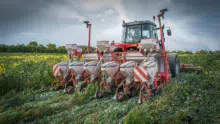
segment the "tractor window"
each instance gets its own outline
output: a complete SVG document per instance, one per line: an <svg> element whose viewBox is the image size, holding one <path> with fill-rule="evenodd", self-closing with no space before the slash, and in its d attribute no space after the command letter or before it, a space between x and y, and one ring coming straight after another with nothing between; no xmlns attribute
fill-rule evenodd
<svg viewBox="0 0 220 124"><path fill-rule="evenodd" d="M156 31L155 27L152 27L153 34L152 34L154 38L156 38L158 41L157 29Z"/></svg>
<svg viewBox="0 0 220 124"><path fill-rule="evenodd" d="M121 42L124 42L126 37L126 27L123 27L121 40L123 41Z"/></svg>
<svg viewBox="0 0 220 124"><path fill-rule="evenodd" d="M152 38L152 33L151 26L149 25L143 25L142 28L142 38Z"/></svg>
<svg viewBox="0 0 220 124"><path fill-rule="evenodd" d="M141 26L139 25L135 25L137 26L131 26L127 28L127 32L125 40L126 44L127 43L139 42L141 39Z"/></svg>

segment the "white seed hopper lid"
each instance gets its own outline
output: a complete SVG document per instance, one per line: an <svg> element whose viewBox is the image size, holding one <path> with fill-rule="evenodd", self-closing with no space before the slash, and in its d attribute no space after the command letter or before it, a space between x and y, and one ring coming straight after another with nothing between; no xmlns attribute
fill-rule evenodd
<svg viewBox="0 0 220 124"><path fill-rule="evenodd" d="M97 41L97 46L100 51L105 51L108 47L109 49L109 41Z"/></svg>
<svg viewBox="0 0 220 124"><path fill-rule="evenodd" d="M72 52L73 50L77 50L78 46L75 44L66 44L66 46L65 47L68 52Z"/></svg>

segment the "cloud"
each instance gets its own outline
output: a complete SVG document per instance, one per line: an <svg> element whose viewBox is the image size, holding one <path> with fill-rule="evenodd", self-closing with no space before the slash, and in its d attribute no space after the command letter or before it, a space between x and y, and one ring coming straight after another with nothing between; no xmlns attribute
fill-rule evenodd
<svg viewBox="0 0 220 124"><path fill-rule="evenodd" d="M166 35L166 45L169 50L192 50L194 51L199 49L214 50L219 49L220 43L218 40L220 37L219 32L220 24L219 26L220 17L219 13L220 9L218 0L207 1L207 0L150 0L74 0L52 0L48 1L42 0L33 1L27 0L8 0L0 2L0 43L9 44L25 43L26 44L30 41L35 40L41 43L46 44L50 41L60 45L67 43L87 44L88 34L88 30L83 22L81 21L88 20L92 23L92 45L96 46L96 40L110 40L120 41L121 29L122 20L128 21L143 20L152 20L152 15L157 15L160 9L164 8L168 8L170 11L165 14L165 21L166 25L172 28L172 36L168 37Z"/></svg>
<svg viewBox="0 0 220 124"><path fill-rule="evenodd" d="M105 22L105 18L104 20L102 17L101 22Z"/></svg>
<svg viewBox="0 0 220 124"><path fill-rule="evenodd" d="M84 0L83 5L82 3L82 8L83 8L90 11L101 10L105 9L103 10L108 13L110 12L111 13L115 11L113 10L117 11L117 13L121 14L118 16L122 19L125 19L125 12L122 2L122 0ZM109 10L106 10L107 9Z"/></svg>
<svg viewBox="0 0 220 124"><path fill-rule="evenodd" d="M114 25L108 28L109 29L104 29L102 33L95 36L97 40L97 41L101 40L105 40L114 41L112 40L116 41L120 41L121 39L120 40L122 29L121 25Z"/></svg>
<svg viewBox="0 0 220 124"><path fill-rule="evenodd" d="M219 35L215 35L217 34L217 30L214 30L218 27L220 27L217 20L220 20L220 16L214 14L217 14L215 10L217 9L220 10L217 6L219 5L219 1L215 0L210 1L200 0L193 0L195 1L187 0L171 0L172 3L170 7L170 10L167 15L167 21L168 26L170 26L173 31L172 35L171 37L167 37L168 42L167 43L167 48L171 50L189 50L194 51L202 49L207 50L219 50L220 42L219 43L217 39L219 39L220 37Z"/></svg>
<svg viewBox="0 0 220 124"><path fill-rule="evenodd" d="M55 5L51 5L47 8L45 8L41 10L44 14L43 16L47 17L47 16L52 19L56 20L60 20L61 23L63 23L67 21L74 21L74 23L84 22L82 21L87 19L86 18L86 17L82 15L78 12L79 11L73 8L67 7L64 5L60 6L62 5L57 5L57 4Z"/></svg>
<svg viewBox="0 0 220 124"><path fill-rule="evenodd" d="M107 15L111 15L115 12L111 9L107 10L104 12L106 16Z"/></svg>

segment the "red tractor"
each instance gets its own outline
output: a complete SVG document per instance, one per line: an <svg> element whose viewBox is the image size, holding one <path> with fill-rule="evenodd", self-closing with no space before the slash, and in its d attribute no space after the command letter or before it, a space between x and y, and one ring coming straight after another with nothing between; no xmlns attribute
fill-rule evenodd
<svg viewBox="0 0 220 124"><path fill-rule="evenodd" d="M164 27L161 23L161 19L164 18L164 13L169 10L163 8L157 16L159 25L157 28L155 23L150 21L138 21L126 23L123 21L123 25L122 43L111 43L110 47L110 51L114 54L116 53L118 56L115 58L123 60L123 62L120 66L120 71L125 78L120 84L116 90L114 98L118 100L118 101L122 101L125 96L134 96L135 90L139 89L139 99L138 103L142 103L148 96L152 96L158 93L158 89L160 88L162 84L166 84L170 82L172 77L174 77L180 73L180 62L178 56L175 54L167 54L165 48ZM171 29L167 29L167 35L170 36L171 34ZM157 33L159 29L160 40Z"/></svg>

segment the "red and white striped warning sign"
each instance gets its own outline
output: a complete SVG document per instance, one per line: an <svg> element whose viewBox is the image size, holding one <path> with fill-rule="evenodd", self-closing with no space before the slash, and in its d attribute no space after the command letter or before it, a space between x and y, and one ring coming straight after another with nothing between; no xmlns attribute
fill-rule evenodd
<svg viewBox="0 0 220 124"><path fill-rule="evenodd" d="M57 64L53 66L53 75L56 77L60 75L60 68L59 64Z"/></svg>
<svg viewBox="0 0 220 124"><path fill-rule="evenodd" d="M134 68L134 80L137 82L142 82L140 83L147 82L148 81L148 77L147 70L142 66L137 66L135 67Z"/></svg>

